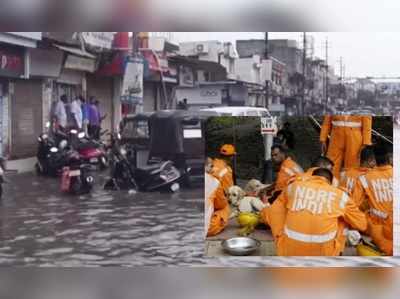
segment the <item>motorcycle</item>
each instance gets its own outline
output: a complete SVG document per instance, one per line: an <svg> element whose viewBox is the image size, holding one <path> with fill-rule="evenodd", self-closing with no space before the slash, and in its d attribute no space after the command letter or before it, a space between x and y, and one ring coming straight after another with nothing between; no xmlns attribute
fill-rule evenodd
<svg viewBox="0 0 400 299"><path fill-rule="evenodd" d="M80 155L82 160L86 163L93 165L99 166L100 170L104 170L104 169L108 168L109 164L108 158L105 149L105 145L98 141L91 139L87 138L83 131L78 134L79 141L77 145L77 150Z"/></svg>
<svg viewBox="0 0 400 299"><path fill-rule="evenodd" d="M116 141L121 139L121 135L119 133L114 136L111 134L111 154L112 158L111 173L111 177L105 184L104 189L115 190L126 189L130 189L132 188L138 191L145 191L166 190L174 192L178 191L181 188L178 182L181 178L181 174L171 161L164 161L160 163L151 164L144 167L135 167L133 162L132 164L130 160L131 155L130 150L121 145Z"/></svg>
<svg viewBox="0 0 400 299"><path fill-rule="evenodd" d="M77 195L82 194L89 193L92 189L94 182L94 178L91 173L91 166L83 161L78 151L73 147L72 141L70 147L67 153L67 157L65 165L62 170L61 181L61 191L64 192ZM71 130L70 133L72 136L81 134L75 130Z"/></svg>
<svg viewBox="0 0 400 299"><path fill-rule="evenodd" d="M59 132L54 132L53 136L49 136L49 130L50 124L49 121L46 125L46 129L38 138L37 161L35 165L37 175L41 175L58 176L61 172L62 168L65 164L65 149L67 145L67 138L66 134Z"/></svg>
<svg viewBox="0 0 400 299"><path fill-rule="evenodd" d="M62 169L66 162L66 148L68 144L66 140L62 140L58 146L47 134L43 134L38 137L39 146L38 147L37 158L37 162L35 166L37 175L42 175L57 176L61 173Z"/></svg>

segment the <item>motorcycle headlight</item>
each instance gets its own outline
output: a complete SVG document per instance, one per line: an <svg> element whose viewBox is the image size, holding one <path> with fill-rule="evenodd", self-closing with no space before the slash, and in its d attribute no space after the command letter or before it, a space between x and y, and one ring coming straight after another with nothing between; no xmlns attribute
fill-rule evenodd
<svg viewBox="0 0 400 299"><path fill-rule="evenodd" d="M59 152L58 151L58 148L56 147L52 147L51 149L50 147L50 152L55 153Z"/></svg>
<svg viewBox="0 0 400 299"><path fill-rule="evenodd" d="M126 156L127 154L127 150L123 147L120 148L120 153L122 156Z"/></svg>
<svg viewBox="0 0 400 299"><path fill-rule="evenodd" d="M81 139L85 137L85 133L84 132L80 132L78 135L78 139L79 138Z"/></svg>
<svg viewBox="0 0 400 299"><path fill-rule="evenodd" d="M67 140L62 140L59 145L60 150L62 150L67 147L68 143Z"/></svg>
<svg viewBox="0 0 400 299"><path fill-rule="evenodd" d="M75 135L76 133L77 135L78 131L74 129L70 130L70 133Z"/></svg>

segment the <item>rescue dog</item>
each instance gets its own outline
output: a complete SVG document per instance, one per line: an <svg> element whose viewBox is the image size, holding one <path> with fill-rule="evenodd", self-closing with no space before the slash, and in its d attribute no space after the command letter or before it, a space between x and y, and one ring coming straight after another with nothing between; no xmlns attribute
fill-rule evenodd
<svg viewBox="0 0 400 299"><path fill-rule="evenodd" d="M246 192L238 186L233 186L228 189L227 194L230 203L233 209L232 214L231 212L230 218L233 218L237 216L242 212L258 212L267 206L257 197L253 196L246 196Z"/></svg>

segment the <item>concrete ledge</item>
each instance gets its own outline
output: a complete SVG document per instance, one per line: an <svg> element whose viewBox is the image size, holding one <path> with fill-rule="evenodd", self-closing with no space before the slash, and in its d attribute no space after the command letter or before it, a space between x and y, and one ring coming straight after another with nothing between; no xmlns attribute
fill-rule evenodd
<svg viewBox="0 0 400 299"><path fill-rule="evenodd" d="M16 160L10 160L6 161L6 164L7 172L16 172L21 173L34 171L35 169L35 164L37 160L35 156L31 158Z"/></svg>

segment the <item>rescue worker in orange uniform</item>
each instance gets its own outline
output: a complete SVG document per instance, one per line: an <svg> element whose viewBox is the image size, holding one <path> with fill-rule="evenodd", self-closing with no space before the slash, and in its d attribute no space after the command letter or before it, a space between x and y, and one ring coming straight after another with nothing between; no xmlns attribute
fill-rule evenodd
<svg viewBox="0 0 400 299"><path fill-rule="evenodd" d="M233 172L231 166L233 163L233 159L236 154L236 150L234 146L230 144L224 144L220 149L220 154L219 158L213 158L213 167L212 174L220 180L223 188L226 190L230 187L234 185L235 181Z"/></svg>
<svg viewBox="0 0 400 299"><path fill-rule="evenodd" d="M359 159L359 155L362 147L366 145L371 145L372 116L335 115L331 116L325 116L321 130L320 137L322 155L326 155L334 162L334 168L333 173L336 178L338 178L343 163L345 168L358 167L360 163ZM330 133L330 138L329 145L327 148L327 138Z"/></svg>
<svg viewBox="0 0 400 299"><path fill-rule="evenodd" d="M209 173L219 180L220 184L219 186L212 196L212 200L214 209L214 212L211 219L209 228L207 236L213 236L219 233L227 226L229 218L230 213L230 209L228 200L225 195L227 190L234 185L234 181L232 167L231 169L230 164L233 159L234 155L236 155L236 151L234 146L230 144L224 144L220 149L220 158L216 158L212 160L212 167L208 166Z"/></svg>
<svg viewBox="0 0 400 299"><path fill-rule="evenodd" d="M303 169L293 160L289 157L286 150L283 146L279 145L275 145L271 147L271 159L275 167L278 171L274 184L270 187L272 191L272 198L276 198L279 194L287 185L290 178L298 174L303 173Z"/></svg>
<svg viewBox="0 0 400 299"><path fill-rule="evenodd" d="M313 171L312 178L305 181L297 180L288 186L271 206L262 210L262 217L271 228L274 238L277 250L277 255L284 256L331 256L340 255L344 248L343 239L343 234L344 226L340 224L340 218L356 230L365 231L367 228L367 223L365 215L356 206L347 193L331 185L333 174L327 169L319 168Z"/></svg>
<svg viewBox="0 0 400 299"><path fill-rule="evenodd" d="M343 170L340 174L340 186L346 189L350 196L354 196L353 195L355 189L356 183L359 177L366 174L370 170L376 166L376 163L374 151L374 146L366 146L361 150L360 157L360 163L361 163L359 167L354 167ZM358 207L363 203L358 201L360 198L358 195L357 197L352 197Z"/></svg>
<svg viewBox="0 0 400 299"><path fill-rule="evenodd" d="M314 160L311 166L306 172L297 174L296 176L291 178L288 183L288 184L292 183L295 179L300 178L303 180L306 180L312 177L312 172L318 168L323 168L332 171L334 165L332 161L328 158L324 156L319 156L318 158ZM339 186L339 181L335 178L333 178L332 184L335 188Z"/></svg>
<svg viewBox="0 0 400 299"><path fill-rule="evenodd" d="M359 202L363 202L363 196L365 196L369 209L367 212L368 228L367 234L371 237L374 243L387 255L393 255L393 168L389 163L389 155L383 147L375 147L375 156L377 167L376 167L365 174L360 176L355 188L362 191L354 193L355 200Z"/></svg>

